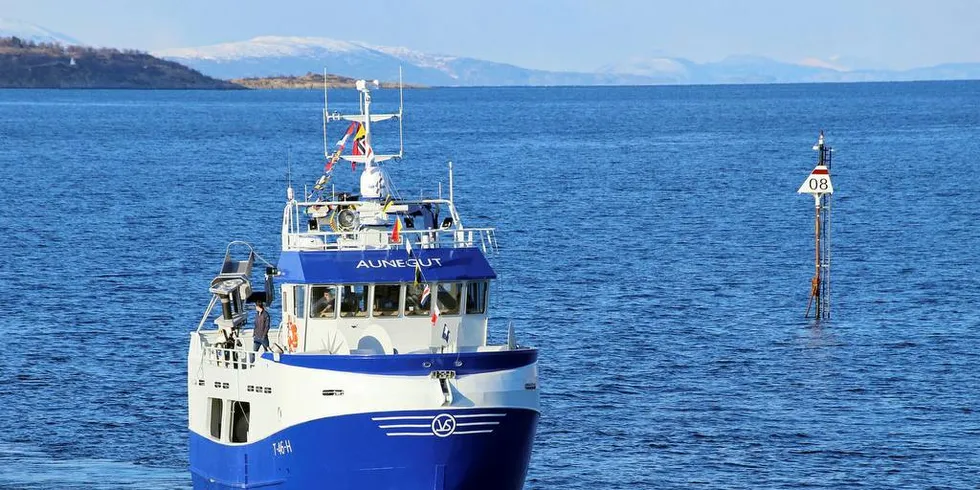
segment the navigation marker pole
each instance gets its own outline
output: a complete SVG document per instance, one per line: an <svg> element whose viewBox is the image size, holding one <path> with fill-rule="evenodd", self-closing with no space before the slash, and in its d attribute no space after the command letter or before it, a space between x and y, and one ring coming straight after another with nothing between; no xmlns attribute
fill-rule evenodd
<svg viewBox="0 0 980 490"><path fill-rule="evenodd" d="M815 200L815 274L811 281L811 290L805 317L809 317L811 306L814 306L814 319L830 318L830 221L831 199L833 191L830 175L830 170L832 158L832 148L825 145L823 132L821 130L817 144L812 148L818 152L818 162L797 192L813 195Z"/></svg>

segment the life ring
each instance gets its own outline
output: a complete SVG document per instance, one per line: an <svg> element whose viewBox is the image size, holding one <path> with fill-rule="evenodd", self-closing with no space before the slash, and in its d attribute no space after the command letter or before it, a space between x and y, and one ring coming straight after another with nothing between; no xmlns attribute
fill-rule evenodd
<svg viewBox="0 0 980 490"><path fill-rule="evenodd" d="M290 319L287 325L288 335L287 342L288 348L290 352L295 352L298 347L298 338L297 327L291 318Z"/></svg>

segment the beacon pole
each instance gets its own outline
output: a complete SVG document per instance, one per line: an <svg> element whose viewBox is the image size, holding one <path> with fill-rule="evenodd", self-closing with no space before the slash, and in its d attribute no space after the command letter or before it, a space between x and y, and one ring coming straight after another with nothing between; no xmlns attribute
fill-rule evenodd
<svg viewBox="0 0 980 490"><path fill-rule="evenodd" d="M824 135L821 131L817 144L812 148L819 153L817 165L811 172L799 189L797 193L810 194L814 196L815 204L815 222L814 226L815 236L815 272L811 282L810 296L808 301L805 317L809 317L811 306L814 306L814 319L829 318L830 313L829 302L830 248L829 240L830 222L830 200L833 190L830 175L832 149L824 144Z"/></svg>

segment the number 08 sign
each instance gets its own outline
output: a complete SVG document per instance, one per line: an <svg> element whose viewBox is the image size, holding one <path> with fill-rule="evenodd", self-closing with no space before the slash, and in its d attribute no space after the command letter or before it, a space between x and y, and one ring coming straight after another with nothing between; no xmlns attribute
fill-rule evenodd
<svg viewBox="0 0 980 490"><path fill-rule="evenodd" d="M833 187L831 183L828 167L818 164L806 179L799 189L797 193L805 193L817 195L822 194L833 194Z"/></svg>

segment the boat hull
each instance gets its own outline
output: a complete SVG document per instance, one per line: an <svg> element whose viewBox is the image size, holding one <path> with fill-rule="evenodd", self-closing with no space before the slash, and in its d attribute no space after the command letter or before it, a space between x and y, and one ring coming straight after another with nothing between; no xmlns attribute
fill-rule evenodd
<svg viewBox="0 0 980 490"><path fill-rule="evenodd" d="M190 456L193 487L198 489L257 488L297 489L303 488L383 490L520 490L523 486L538 418L537 411L526 409L481 407L476 409L459 409L355 414L317 419L288 428L254 443L232 445L219 443L193 432L190 436Z"/></svg>

